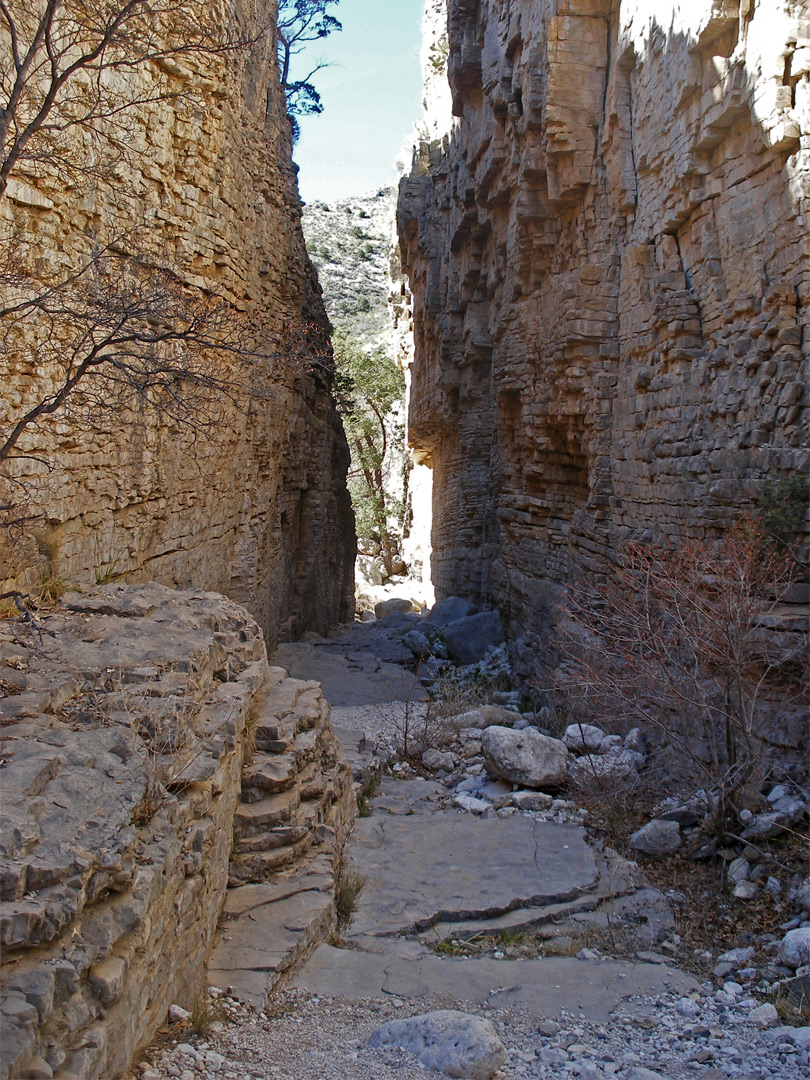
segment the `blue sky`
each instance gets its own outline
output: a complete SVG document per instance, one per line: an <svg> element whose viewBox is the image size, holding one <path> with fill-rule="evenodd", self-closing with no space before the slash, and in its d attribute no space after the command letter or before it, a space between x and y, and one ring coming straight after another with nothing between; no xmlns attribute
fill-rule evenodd
<svg viewBox="0 0 810 1080"><path fill-rule="evenodd" d="M299 185L304 202L329 201L370 192L396 181L394 162L406 137L421 118L422 81L419 60L423 0L340 0L331 13L342 22L343 30L311 45L294 61L293 76L303 77L321 59L333 65L317 74L313 80L325 106L322 115L300 118L301 134L293 155L300 168Z"/></svg>

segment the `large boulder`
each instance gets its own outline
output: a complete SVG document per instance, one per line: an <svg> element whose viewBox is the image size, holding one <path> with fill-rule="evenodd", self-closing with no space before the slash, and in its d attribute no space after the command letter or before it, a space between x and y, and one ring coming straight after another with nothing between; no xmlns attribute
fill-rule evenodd
<svg viewBox="0 0 810 1080"><path fill-rule="evenodd" d="M567 777L569 752L562 741L545 736L533 728L515 729L494 725L485 729L482 735L482 751L488 770L523 787L536 790L548 787L557 787L564 783Z"/></svg>
<svg viewBox="0 0 810 1080"><path fill-rule="evenodd" d="M490 1021L454 1010L441 1010L418 1016L390 1021L376 1030L369 1039L369 1045L374 1048L399 1048L414 1054L424 1066L453 1077L469 1080L490 1080L507 1059L507 1051Z"/></svg>
<svg viewBox="0 0 810 1080"><path fill-rule="evenodd" d="M444 631L445 642L450 658L459 665L467 665L476 663L485 657L489 649L502 643L505 639L498 611L488 611L458 619L445 626Z"/></svg>
<svg viewBox="0 0 810 1080"><path fill-rule="evenodd" d="M785 966L795 969L810 964L810 927L801 927L789 931L778 945L778 957Z"/></svg>
<svg viewBox="0 0 810 1080"><path fill-rule="evenodd" d="M451 596L438 601L428 613L428 619L438 627L443 627L463 618L476 613L478 609L474 603L459 597Z"/></svg>

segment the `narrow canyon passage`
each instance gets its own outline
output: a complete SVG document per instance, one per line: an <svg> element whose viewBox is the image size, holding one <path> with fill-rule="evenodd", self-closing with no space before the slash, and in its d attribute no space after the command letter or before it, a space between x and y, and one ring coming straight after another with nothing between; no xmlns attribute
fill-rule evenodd
<svg viewBox="0 0 810 1080"><path fill-rule="evenodd" d="M540 1080L570 1062L589 1080L619 1075L642 1080L694 1078L696 1062L709 1062L719 1041L723 1059L767 1067L770 1078L791 1078L744 1014L719 1008L694 977L678 969L656 948L673 930L667 898L646 886L638 868L588 840L570 802L541 811L515 809L534 794L490 776L474 813L445 781L418 775L404 762L379 777L380 762L398 742L408 721L416 731L428 708L420 683L405 667L404 635L426 619L400 613L370 624L346 626L331 636L282 645L271 659L296 680L318 680L331 703L331 721L362 793L360 814L343 850L337 885L338 928L322 941L334 899L328 858L310 856L266 883L231 888L209 968L209 981L254 1013L230 1005L232 1022L219 1033L150 1055L150 1080L205 1060L211 1050L223 1058L218 1075L289 1080L412 1080L435 1074L424 1062L455 1075ZM488 1023L499 1048L487 1065L459 1066L451 1032L420 1059L371 1037L381 1024L445 1010ZM635 955L615 960L596 947L601 938L615 940L632 927ZM459 732L468 749L483 733L473 726ZM351 895L341 901L341 877Z"/></svg>
<svg viewBox="0 0 810 1080"><path fill-rule="evenodd" d="M38 0L3 0L0 20L0 1080L761 1080L796 1080L810 1070L810 679L810 0Z"/></svg>

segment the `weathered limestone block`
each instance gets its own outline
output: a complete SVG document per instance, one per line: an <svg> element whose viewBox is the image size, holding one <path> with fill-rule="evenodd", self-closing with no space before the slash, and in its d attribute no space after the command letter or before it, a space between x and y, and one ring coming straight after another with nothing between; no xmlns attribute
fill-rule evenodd
<svg viewBox="0 0 810 1080"><path fill-rule="evenodd" d="M585 0L448 0L447 22L427 21L436 41L447 30L453 114L426 116L430 139L415 148L413 171L401 183L398 222L402 260L413 298L414 360L410 375L409 438L416 455L433 468L433 577L438 597L456 595L500 609L511 640L523 638L518 663L528 670L544 657L544 631L562 586L574 577L604 574L617 547L629 537L715 534L760 499L767 485L807 469L806 431L810 356L807 216L810 193L810 86L807 69L808 23L787 0L765 5ZM425 95L435 110L444 100L434 91Z"/></svg>
<svg viewBox="0 0 810 1080"><path fill-rule="evenodd" d="M351 777L330 730L328 709L314 683L293 683L282 670L268 668L262 631L242 607L209 592L178 592L154 583L136 587L108 586L66 597L60 608L39 617L40 629L7 621L0 623L0 731L4 796L0 816L0 935L3 945L0 990L3 1036L0 1042L0 1078L26 1076L36 1058L87 1080L107 1080L123 1073L137 1047L150 1040L173 1002L189 1008L205 990L205 967L226 893L234 833L253 849L264 876L275 865L289 864L315 844L340 843L351 820ZM268 754L249 768L274 777L273 763L290 773L288 787L253 804L242 802L242 763L251 735L272 700L277 724L289 715L293 728L313 737L310 755ZM321 769L327 770L316 795L306 785ZM72 687L54 698L44 687Z"/></svg>
<svg viewBox="0 0 810 1080"><path fill-rule="evenodd" d="M286 867L319 845L325 844L330 852L340 851L353 819L352 777L350 768L331 729L329 705L323 698L319 684L286 678L258 697L253 720L257 748L242 773L242 804L236 811L234 827L235 840L229 880L233 888L264 881L282 867Z"/></svg>

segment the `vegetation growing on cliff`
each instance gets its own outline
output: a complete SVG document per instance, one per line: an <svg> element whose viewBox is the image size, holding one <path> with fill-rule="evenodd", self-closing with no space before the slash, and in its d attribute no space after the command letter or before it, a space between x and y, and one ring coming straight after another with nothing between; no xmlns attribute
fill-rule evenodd
<svg viewBox="0 0 810 1080"><path fill-rule="evenodd" d="M361 541L370 541L379 548L388 575L395 573L395 560L398 554L398 538L403 534L405 501L397 496L392 474L396 467L396 453L392 460L391 443L404 444L404 426L397 412L405 393L404 375L391 358L380 348L365 350L345 334L337 332L334 339L337 380L337 399L349 443L352 459L348 484L355 511L357 534Z"/></svg>
<svg viewBox="0 0 810 1080"><path fill-rule="evenodd" d="M293 79L291 70L294 57L301 53L308 44L322 39L343 28L340 23L328 9L340 0L279 0L278 10L277 39L280 81L284 91L294 139L298 138L299 128L296 116L320 114L323 110L321 98L312 81L315 75L326 65L319 61L301 78Z"/></svg>
<svg viewBox="0 0 810 1080"><path fill-rule="evenodd" d="M769 694L778 688L782 707L806 695L806 634L766 632L780 629L779 605L794 578L795 562L772 543L759 523L742 522L717 541L681 540L662 546L634 544L624 549L614 577L608 584L573 592L560 629L565 655L556 688L573 722L590 722L595 717L639 725L662 739L663 753L671 755L665 771L701 789L709 805L711 826L721 842L742 832L739 815L744 806L743 793L749 784L763 782L768 770L761 734L762 711Z"/></svg>
<svg viewBox="0 0 810 1080"><path fill-rule="evenodd" d="M405 380L393 357L388 306L390 249L393 226L393 191L383 188L376 193L331 203L316 202L304 208L303 223L309 254L317 268L327 311L336 330L334 341L338 383L338 401L353 458L349 478L361 551L379 553L387 576L393 572L406 523L407 473L404 421Z"/></svg>

